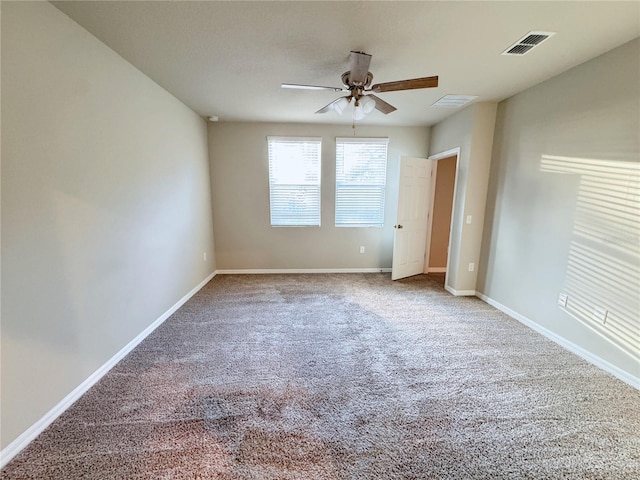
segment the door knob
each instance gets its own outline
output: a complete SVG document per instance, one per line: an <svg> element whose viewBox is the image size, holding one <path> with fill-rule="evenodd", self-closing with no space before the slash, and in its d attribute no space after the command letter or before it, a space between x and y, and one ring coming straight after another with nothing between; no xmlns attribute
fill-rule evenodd
<svg viewBox="0 0 640 480"><path fill-rule="evenodd" d="M403 225L399 224L398 225L394 225L394 228L401 229L403 228Z"/></svg>

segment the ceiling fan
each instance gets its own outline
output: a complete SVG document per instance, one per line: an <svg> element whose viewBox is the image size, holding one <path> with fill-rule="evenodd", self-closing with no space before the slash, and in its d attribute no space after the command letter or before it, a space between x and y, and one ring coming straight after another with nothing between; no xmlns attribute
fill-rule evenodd
<svg viewBox="0 0 640 480"><path fill-rule="evenodd" d="M354 101L354 118L358 120L363 118L368 113L376 109L385 114L393 112L396 108L370 92L380 93L405 90L438 87L438 77L436 76L382 83L371 85L373 76L369 69L371 55L362 52L350 51L350 69L341 76L343 87L331 87L311 85L290 84L286 83L281 84L281 88L316 90L330 90L336 92L348 92L348 94L335 100L319 110L315 113L325 113L333 110L342 114L347 105Z"/></svg>

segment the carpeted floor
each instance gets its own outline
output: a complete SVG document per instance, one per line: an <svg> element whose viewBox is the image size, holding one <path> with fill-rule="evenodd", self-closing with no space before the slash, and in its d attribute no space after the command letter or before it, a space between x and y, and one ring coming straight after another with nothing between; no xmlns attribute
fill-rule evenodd
<svg viewBox="0 0 640 480"><path fill-rule="evenodd" d="M3 470L2 479L354 479L640 479L640 397L639 392L561 348L475 298L453 298L437 282L422 275L393 283L387 274L217 276L120 363Z"/></svg>

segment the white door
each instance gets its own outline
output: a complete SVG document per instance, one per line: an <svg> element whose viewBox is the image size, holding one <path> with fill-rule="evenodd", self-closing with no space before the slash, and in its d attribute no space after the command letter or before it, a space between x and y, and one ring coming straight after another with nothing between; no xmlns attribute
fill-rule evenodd
<svg viewBox="0 0 640 480"><path fill-rule="evenodd" d="M395 227L392 272L392 279L395 280L423 273L424 268L428 221L431 184L432 161L427 159L410 157L402 157L400 161L400 171L398 209Z"/></svg>

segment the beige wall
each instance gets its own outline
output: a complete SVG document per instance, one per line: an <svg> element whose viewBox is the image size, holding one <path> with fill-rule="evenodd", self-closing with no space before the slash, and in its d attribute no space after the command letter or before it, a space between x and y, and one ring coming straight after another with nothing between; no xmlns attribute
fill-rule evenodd
<svg viewBox="0 0 640 480"><path fill-rule="evenodd" d="M476 289L477 269L480 253L486 197L490 165L497 104L486 102L473 104L432 127L429 153L433 156L456 148L460 148L452 221L452 230L449 261L446 283L447 287L458 293L474 295ZM469 263L475 263L474 272L468 270ZM468 215L473 219L470 224L465 223Z"/></svg>
<svg viewBox="0 0 640 480"><path fill-rule="evenodd" d="M437 161L435 189L429 253L429 260L428 265L430 269L435 268L443 268L447 266L447 259L454 191L457 156L442 159Z"/></svg>
<svg viewBox="0 0 640 480"><path fill-rule="evenodd" d="M640 372L639 361L640 263L638 249L640 158L639 138L640 126L640 40L636 40L500 103L497 122L478 288L484 294L544 328L637 377ZM596 307L609 309L606 325L592 319ZM561 291L569 294L567 309L558 308L557 301Z"/></svg>
<svg viewBox="0 0 640 480"><path fill-rule="evenodd" d="M429 138L429 129L414 127L375 127L357 126L356 135L362 137L389 137L386 199L384 228L338 228L334 227L335 161L335 137L353 136L352 128L348 126L254 123L220 123L209 125L209 142L217 266L221 269L327 269L350 268L391 268L393 241L393 225L396 214L399 157L405 155L426 157ZM270 226L267 145L266 137L270 135L283 136L322 136L322 227L301 227L287 228ZM359 254L359 246L365 246L365 254Z"/></svg>
<svg viewBox="0 0 640 480"><path fill-rule="evenodd" d="M34 423L215 269L205 122L194 113L47 2L2 2L2 199L2 372L1 415L3 448ZM208 252L208 262L203 262L203 252Z"/></svg>

